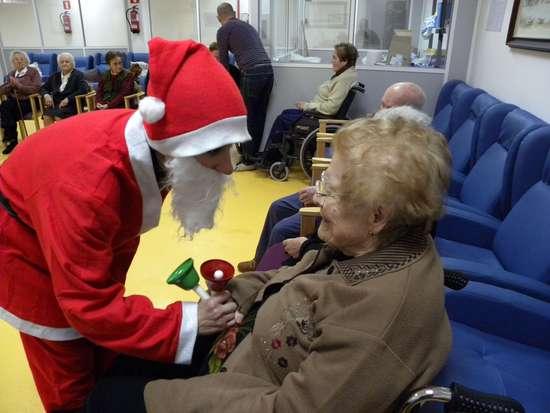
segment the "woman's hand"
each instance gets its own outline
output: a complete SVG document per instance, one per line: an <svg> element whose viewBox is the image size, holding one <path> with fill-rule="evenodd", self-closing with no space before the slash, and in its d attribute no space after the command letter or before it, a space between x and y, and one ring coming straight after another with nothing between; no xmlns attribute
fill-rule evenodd
<svg viewBox="0 0 550 413"><path fill-rule="evenodd" d="M17 90L20 86L20 83L15 77L11 76L9 79L9 82L11 86L17 88Z"/></svg>
<svg viewBox="0 0 550 413"><path fill-rule="evenodd" d="M44 104L46 108L54 107L53 106L53 101L52 97L48 94L47 94L45 95L44 96Z"/></svg>
<svg viewBox="0 0 550 413"><path fill-rule="evenodd" d="M198 333L201 335L211 335L222 331L229 327L233 326L236 322L236 312L237 306L231 297L231 295L227 290L221 293L213 295L208 300L201 300L198 304Z"/></svg>
<svg viewBox="0 0 550 413"><path fill-rule="evenodd" d="M67 106L69 101L68 102L68 98L64 98L59 104L59 107L62 108Z"/></svg>
<svg viewBox="0 0 550 413"><path fill-rule="evenodd" d="M299 191L298 194L300 202L305 206L313 206L317 205L314 201L314 196L316 193L316 187L314 186L309 186Z"/></svg>
<svg viewBox="0 0 550 413"><path fill-rule="evenodd" d="M296 103L296 107L300 110L304 110L304 109L306 102L300 101Z"/></svg>
<svg viewBox="0 0 550 413"><path fill-rule="evenodd" d="M294 258L298 258L302 244L308 239L305 237L296 237L298 238L293 238L287 239L283 241L283 246L286 253L290 256Z"/></svg>

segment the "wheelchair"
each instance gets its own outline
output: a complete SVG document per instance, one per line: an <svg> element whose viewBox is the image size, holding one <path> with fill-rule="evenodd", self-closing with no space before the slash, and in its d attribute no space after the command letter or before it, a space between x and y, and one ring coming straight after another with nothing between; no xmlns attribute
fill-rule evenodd
<svg viewBox="0 0 550 413"><path fill-rule="evenodd" d="M295 161L299 161L301 168L308 178L311 178L311 173L312 159L315 153L316 147L316 136L319 129L319 119L327 119L348 120L347 113L357 93L365 94L365 85L357 81L351 88L339 109L337 113L333 115L326 115L316 112L305 112L303 116L294 124L290 131L283 134L281 143L272 143L268 145L264 151L264 155L262 160L258 166L263 169L267 169L271 178L277 181L285 181L288 177L289 173L289 169ZM326 133L334 133L342 125L332 124L328 123Z"/></svg>

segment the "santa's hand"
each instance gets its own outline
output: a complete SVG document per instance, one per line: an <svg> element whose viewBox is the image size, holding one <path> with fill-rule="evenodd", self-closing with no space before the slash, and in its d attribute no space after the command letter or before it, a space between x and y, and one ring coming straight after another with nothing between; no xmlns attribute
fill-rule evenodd
<svg viewBox="0 0 550 413"><path fill-rule="evenodd" d="M235 324L235 313L237 306L235 302L233 301L229 292L225 291L223 292L212 296L206 300L201 300L198 304L198 331L200 335L208 335L218 333Z"/></svg>

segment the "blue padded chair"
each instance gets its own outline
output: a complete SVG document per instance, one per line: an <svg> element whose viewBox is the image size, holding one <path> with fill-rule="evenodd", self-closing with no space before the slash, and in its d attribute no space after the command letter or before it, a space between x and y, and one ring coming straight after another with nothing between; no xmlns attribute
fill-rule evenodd
<svg viewBox="0 0 550 413"><path fill-rule="evenodd" d="M445 385L456 382L476 390L514 398L522 404L527 413L547 413L550 405L550 393L547 388L550 381L550 304L514 292L471 281L465 288L459 291L451 291L446 294L446 305L453 332L453 343L451 353L445 367L434 380L434 384ZM429 405L420 412L435 411ZM494 411L481 409L475 411Z"/></svg>
<svg viewBox="0 0 550 413"><path fill-rule="evenodd" d="M518 157L523 157L528 151L531 155L531 166L535 170L540 156L532 147L540 147L541 152L546 148L546 161L539 180L520 196L502 222L465 211L450 208L446 216L438 225L438 235L435 240L438 251L442 258L444 267L449 270L462 272L468 279L509 289L533 297L550 302L550 244L547 239L550 232L550 156L549 150L550 126L532 132L526 139L532 143L531 151L518 150ZM533 173L529 173L526 178L531 179ZM528 162L527 158L519 162ZM439 234L446 234L444 238Z"/></svg>
<svg viewBox="0 0 550 413"><path fill-rule="evenodd" d="M501 102L492 96L486 93L481 93L475 97L469 106L463 108L461 103L454 109L457 114L456 118L464 118L460 125L455 128L453 133L449 140L449 149L452 155L454 180L463 182L466 174L471 168L472 153L477 143L477 139L480 128L482 118L489 108ZM458 114L458 112L464 112L464 114Z"/></svg>
<svg viewBox="0 0 550 413"><path fill-rule="evenodd" d="M524 137L529 133L545 124L542 120L525 111L518 108L510 110L513 105L503 104L497 104L488 109L483 119L486 124L480 129L472 156L473 167L466 176L462 185L453 180L449 194L445 202L447 206L453 207L484 215L488 215L503 219L509 208L503 208L502 200L507 198L506 192L511 189L503 184L510 183L510 177L513 173L518 150ZM492 122L496 118L503 121ZM500 123L500 127L496 126Z"/></svg>
<svg viewBox="0 0 550 413"><path fill-rule="evenodd" d="M94 68L94 57L90 55L88 56L83 56L75 57L75 69L76 69L83 72Z"/></svg>
<svg viewBox="0 0 550 413"><path fill-rule="evenodd" d="M36 62L42 74L42 79L43 81L47 80L50 76L58 71L57 54L53 53L34 53L30 52L32 53L28 53L29 59L31 63Z"/></svg>
<svg viewBox="0 0 550 413"><path fill-rule="evenodd" d="M432 127L444 135L448 139L451 137L455 129L465 120L467 113L465 109L468 108L476 96L484 92L480 89L475 89L458 80L452 80L443 85L438 98L432 122ZM462 109L456 113L455 109L459 105Z"/></svg>
<svg viewBox="0 0 550 413"><path fill-rule="evenodd" d="M106 53L97 53L95 56L95 61L99 74L103 74L104 72L109 70L109 66L106 61L105 58ZM124 69L125 68L129 68L128 58L127 54L123 53L122 60Z"/></svg>
<svg viewBox="0 0 550 413"><path fill-rule="evenodd" d="M137 62L137 61L149 63L149 53L132 52L128 52L128 62Z"/></svg>

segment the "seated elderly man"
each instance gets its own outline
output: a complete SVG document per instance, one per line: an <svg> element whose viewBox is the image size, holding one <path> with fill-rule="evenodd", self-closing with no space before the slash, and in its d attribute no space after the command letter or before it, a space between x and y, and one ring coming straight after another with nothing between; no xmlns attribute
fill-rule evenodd
<svg viewBox="0 0 550 413"><path fill-rule="evenodd" d="M273 202L268 210L260 238L258 242L254 258L250 260L239 263L237 268L242 272L253 271L269 247L285 240L299 236L300 222L299 209L304 206L312 206L315 188L311 186L291 195L279 199ZM420 111L425 103L426 98L422 89L416 84L409 82L398 82L387 88L381 99L380 109L404 106L410 106ZM289 241L286 246L291 256L298 251L304 239ZM422 122L430 122L429 116L417 112L414 117Z"/></svg>
<svg viewBox="0 0 550 413"><path fill-rule="evenodd" d="M320 250L309 252L297 265L267 272L251 272L237 277L227 286L239 308L236 317L238 324L219 336L205 361L194 356L193 366L207 365L209 369L193 372L204 375L183 379L151 381L151 374L144 378L113 378L96 388L89 401L88 412L244 412L394 412L403 394L429 383L445 363L451 344L451 331L444 305L443 271L427 227L441 215L443 198L450 178L450 157L445 140L430 128L401 118L396 120L380 119L360 119L339 130L334 139L334 157L315 196L321 208L322 221L318 233L327 244Z"/></svg>

